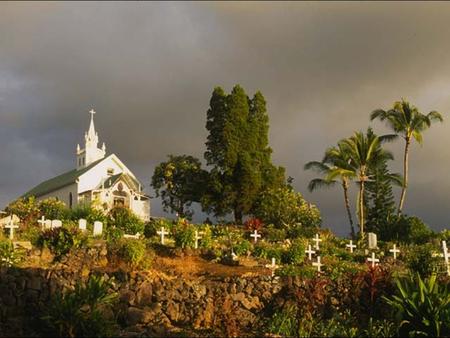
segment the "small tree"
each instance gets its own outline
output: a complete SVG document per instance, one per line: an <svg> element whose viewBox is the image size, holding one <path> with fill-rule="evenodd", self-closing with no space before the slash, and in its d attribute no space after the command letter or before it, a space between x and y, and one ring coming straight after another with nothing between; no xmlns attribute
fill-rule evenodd
<svg viewBox="0 0 450 338"><path fill-rule="evenodd" d="M262 220L266 224L273 224L279 228L294 225L298 223L306 227L317 227L321 225L321 219L320 212L316 206L309 203L304 199L300 193L296 192L291 187L280 187L282 188L269 189L263 193L259 200L255 209L255 216Z"/></svg>
<svg viewBox="0 0 450 338"><path fill-rule="evenodd" d="M129 234L133 234L138 233L143 234L144 230L144 222L139 219L139 217L134 214L129 208L117 206L110 210L108 214L108 222L109 226L113 226Z"/></svg>
<svg viewBox="0 0 450 338"><path fill-rule="evenodd" d="M66 206L65 203L55 198L48 198L39 202L39 206L40 215L42 215L49 219L66 219L69 215L69 211Z"/></svg>
<svg viewBox="0 0 450 338"><path fill-rule="evenodd" d="M22 224L26 227L32 224L36 223L37 219L39 215L39 207L37 202L34 196L31 196L26 198L20 198L13 202L8 205L5 210L9 214L14 214L18 216Z"/></svg>

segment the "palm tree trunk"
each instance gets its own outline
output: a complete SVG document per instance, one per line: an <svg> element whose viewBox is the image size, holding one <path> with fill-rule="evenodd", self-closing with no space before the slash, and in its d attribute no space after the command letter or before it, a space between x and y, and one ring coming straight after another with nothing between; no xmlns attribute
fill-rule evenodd
<svg viewBox="0 0 450 338"><path fill-rule="evenodd" d="M355 232L352 217L350 208L350 204L348 196L348 181L345 179L346 180L342 180L342 185L344 192L344 197L345 205L347 212L351 229L351 235L352 239L355 239Z"/></svg>
<svg viewBox="0 0 450 338"><path fill-rule="evenodd" d="M361 173L360 185L359 198L359 215L360 231L361 237L364 237L364 216L365 218L364 211L364 199L365 179L365 173Z"/></svg>
<svg viewBox="0 0 450 338"><path fill-rule="evenodd" d="M405 198L407 186L408 186L408 172L409 158L409 154L410 138L411 137L407 136L405 146L404 157L404 161L403 166L404 164L403 181L403 185L400 199L398 209L398 214L399 216L402 212L403 206Z"/></svg>

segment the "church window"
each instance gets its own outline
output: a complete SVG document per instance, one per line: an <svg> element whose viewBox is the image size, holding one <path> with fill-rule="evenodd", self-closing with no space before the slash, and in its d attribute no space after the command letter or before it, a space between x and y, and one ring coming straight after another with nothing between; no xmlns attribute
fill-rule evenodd
<svg viewBox="0 0 450 338"><path fill-rule="evenodd" d="M82 165L85 165L85 158L83 156L82 161Z"/></svg>
<svg viewBox="0 0 450 338"><path fill-rule="evenodd" d="M72 208L73 202L73 196L71 191L69 194L69 207Z"/></svg>
<svg viewBox="0 0 450 338"><path fill-rule="evenodd" d="M108 168L107 171L107 175L108 175L112 176L114 173L114 169L112 168Z"/></svg>

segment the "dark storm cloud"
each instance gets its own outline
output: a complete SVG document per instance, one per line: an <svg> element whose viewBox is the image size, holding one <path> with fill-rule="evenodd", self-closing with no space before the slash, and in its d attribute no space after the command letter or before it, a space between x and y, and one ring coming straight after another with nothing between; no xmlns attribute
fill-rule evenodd
<svg viewBox="0 0 450 338"><path fill-rule="evenodd" d="M410 100L425 112L434 109L450 112L450 66L448 37L450 32L450 4L444 3L188 3L53 3L0 3L0 141L2 145L0 168L0 206L5 204L42 180L74 167L74 149L88 125L88 111L92 106L97 110L96 125L102 141L106 141L108 150L118 155L148 185L154 165L165 159L168 153L188 153L201 157L204 150L205 130L205 115L211 91L215 85L223 85L227 91L236 83L242 84L250 95L259 88L267 98L271 122L271 144L274 149L274 160L287 168L289 174L295 178L295 187L321 208L327 225L341 233L347 231L341 193L338 189L308 194L305 185L314 176L301 170L305 162L320 158L325 148L358 129L367 128L369 111L379 107L387 108L400 97ZM449 217L446 213L450 187L447 171L450 155L446 145L450 139L447 123L426 132L424 147L414 147L411 158L411 188L407 197L407 212L418 215L438 229L448 225ZM391 145L397 157L401 159L401 144ZM386 130L380 123L373 123L378 132ZM398 160L393 167L399 171L401 167ZM160 209L155 202L153 208L158 213Z"/></svg>

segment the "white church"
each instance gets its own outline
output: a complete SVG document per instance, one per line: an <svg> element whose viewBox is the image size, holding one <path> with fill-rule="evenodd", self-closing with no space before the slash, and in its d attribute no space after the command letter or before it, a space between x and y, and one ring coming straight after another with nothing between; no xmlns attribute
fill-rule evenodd
<svg viewBox="0 0 450 338"><path fill-rule="evenodd" d="M99 139L94 124L94 118L95 110L90 110L91 116L89 129L85 134L85 146L83 150L78 143L76 151L76 168L51 179L43 182L26 193L23 197L34 196L39 200L54 197L65 203L70 209L80 204L89 203L98 208L102 209L106 212L115 206L123 206L129 208L144 221L150 220L150 198L143 191L142 186L135 176L115 154L106 155L106 147L104 142L101 148L98 147Z"/></svg>

